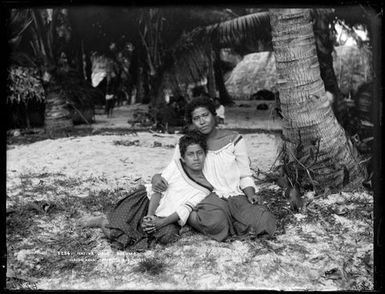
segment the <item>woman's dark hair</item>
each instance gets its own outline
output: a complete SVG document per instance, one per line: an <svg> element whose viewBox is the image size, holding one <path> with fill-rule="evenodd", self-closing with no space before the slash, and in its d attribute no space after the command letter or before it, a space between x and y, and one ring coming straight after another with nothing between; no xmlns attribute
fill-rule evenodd
<svg viewBox="0 0 385 294"><path fill-rule="evenodd" d="M207 146L206 139L200 132L196 131L189 131L179 139L179 148L181 157L183 157L184 156L188 146L193 144L197 144L201 146L205 153L206 155L207 151Z"/></svg>
<svg viewBox="0 0 385 294"><path fill-rule="evenodd" d="M211 98L207 97L200 96L195 98L186 105L185 112L185 117L188 123L192 123L192 113L195 109L199 107L203 107L207 109L215 116L216 116L216 108L214 102Z"/></svg>

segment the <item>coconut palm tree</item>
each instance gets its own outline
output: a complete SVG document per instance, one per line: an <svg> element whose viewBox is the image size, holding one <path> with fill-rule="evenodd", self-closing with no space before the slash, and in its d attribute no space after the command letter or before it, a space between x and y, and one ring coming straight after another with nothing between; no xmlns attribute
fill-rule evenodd
<svg viewBox="0 0 385 294"><path fill-rule="evenodd" d="M10 42L16 46L20 44L22 37L32 50L32 55L36 65L38 65L46 94L45 121L45 126L47 131L52 134L57 131L65 129L73 125L69 109L63 92L59 83L60 78L64 77L69 65L65 53L65 46L70 39L71 31L67 18L67 9L53 9L12 9L9 26L11 27L21 23L23 24L22 29Z"/></svg>
<svg viewBox="0 0 385 294"><path fill-rule="evenodd" d="M208 43L215 44L211 47L224 48L228 47L235 48L239 47L248 42L248 47L255 52L268 50L272 50L272 44L271 39L272 30L270 24L270 13L266 10L259 10L258 12L239 17L216 24L197 28L191 32L183 36L176 44L171 51L174 58L173 69L169 72L177 74L180 80L195 80L194 73L199 73L199 66L201 71L207 59L207 55L204 54ZM314 30L313 37L315 40L315 59L319 58L321 62L316 61L321 78L318 82L327 90L333 93L337 100L340 95L336 78L334 73L332 61L332 56L334 41L333 33L330 28L335 20L335 10L331 9L314 9L308 11L312 21L311 25ZM348 163L343 160L337 164L334 169L335 173L328 178L328 182L334 186L338 187L349 182L353 185L360 183L361 175L361 170L357 162L351 159L356 157L352 155ZM312 174L313 170L305 169L305 178L311 178L313 187L326 183L320 179L314 181ZM343 146L348 146L352 147L351 153L356 153L349 140L338 142ZM340 130L339 135L344 134L343 130L338 125L333 123L333 127ZM320 165L323 159L327 161L329 159L316 157ZM312 152L316 154L316 146L313 146ZM306 138L301 134L300 134L302 141ZM290 115L297 115L293 111ZM313 143L317 142L314 137ZM330 115L334 117L333 112ZM299 136L297 128L297 137ZM363 20L355 20L359 22ZM332 177L334 181L330 180Z"/></svg>
<svg viewBox="0 0 385 294"><path fill-rule="evenodd" d="M324 83L321 78L310 11L306 9L269 9L272 32L272 39L277 68L281 107L284 118L283 125L283 134L289 162L298 162L303 169L304 176L308 176L314 188L329 187L340 188L349 183L353 186L359 186L363 181L363 171L358 163L357 154L351 142L335 118L329 101L326 96ZM318 145L315 153L314 145Z"/></svg>
<svg viewBox="0 0 385 294"><path fill-rule="evenodd" d="M59 65L60 58L65 50L65 45L69 42L71 31L67 18L67 9L35 9L31 10L33 20L33 24L32 28L33 36L31 44L36 57L41 61L41 69L46 95L45 122L46 129L50 134L73 126L71 116L64 92L63 92L59 83L59 79L65 77L65 69Z"/></svg>

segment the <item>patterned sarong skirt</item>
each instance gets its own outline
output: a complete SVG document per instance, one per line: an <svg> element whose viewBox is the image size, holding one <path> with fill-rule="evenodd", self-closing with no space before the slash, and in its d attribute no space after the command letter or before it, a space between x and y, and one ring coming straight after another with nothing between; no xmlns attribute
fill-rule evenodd
<svg viewBox="0 0 385 294"><path fill-rule="evenodd" d="M145 247L152 242L157 242L162 244L166 244L174 241L177 239L180 227L178 224L171 224L161 228L161 229L150 235L146 234L141 227L142 219L147 213L149 202L146 190L144 186L140 186L139 188L122 199L107 213L108 225L110 233L110 240L113 247L120 249L124 249L131 246L133 250L139 243L144 244L139 247Z"/></svg>
<svg viewBox="0 0 385 294"><path fill-rule="evenodd" d="M238 236L253 232L257 236L267 235L272 236L276 230L277 224L275 217L265 206L251 204L244 195L233 196L228 198L219 198L216 194L212 193L197 205L193 212L188 219L188 224L200 232L218 241L223 241L229 236L238 235Z"/></svg>

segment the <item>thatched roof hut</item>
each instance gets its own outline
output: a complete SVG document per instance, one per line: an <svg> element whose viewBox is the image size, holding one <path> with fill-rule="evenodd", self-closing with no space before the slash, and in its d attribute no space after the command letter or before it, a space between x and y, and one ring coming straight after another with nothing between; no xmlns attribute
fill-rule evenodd
<svg viewBox="0 0 385 294"><path fill-rule="evenodd" d="M273 52L266 51L264 52L256 53L245 55L241 62L239 62L225 81L225 85L232 98L236 100L246 100L250 99L251 95L262 89L270 90L274 88L277 82L275 60Z"/></svg>
<svg viewBox="0 0 385 294"><path fill-rule="evenodd" d="M252 95L260 90L265 89L275 92L276 88L276 82L277 78L276 74L275 59L273 52L261 52L247 55L239 62L226 79L225 84L230 95L236 100L248 100ZM347 95L350 91L353 95L357 90L359 86L372 80L373 74L371 63L372 59L370 50L365 47L359 48L355 46L340 46L335 48L335 52L333 53L334 67L337 78L341 91Z"/></svg>

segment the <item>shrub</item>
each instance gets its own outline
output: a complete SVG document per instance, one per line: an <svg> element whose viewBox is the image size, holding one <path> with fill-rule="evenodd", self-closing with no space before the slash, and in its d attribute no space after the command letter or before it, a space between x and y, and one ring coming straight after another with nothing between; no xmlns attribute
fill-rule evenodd
<svg viewBox="0 0 385 294"><path fill-rule="evenodd" d="M8 71L7 94L7 103L26 103L32 100L38 101L40 102L45 100L45 93L40 79L39 78L39 74L37 68L33 68L11 65Z"/></svg>

